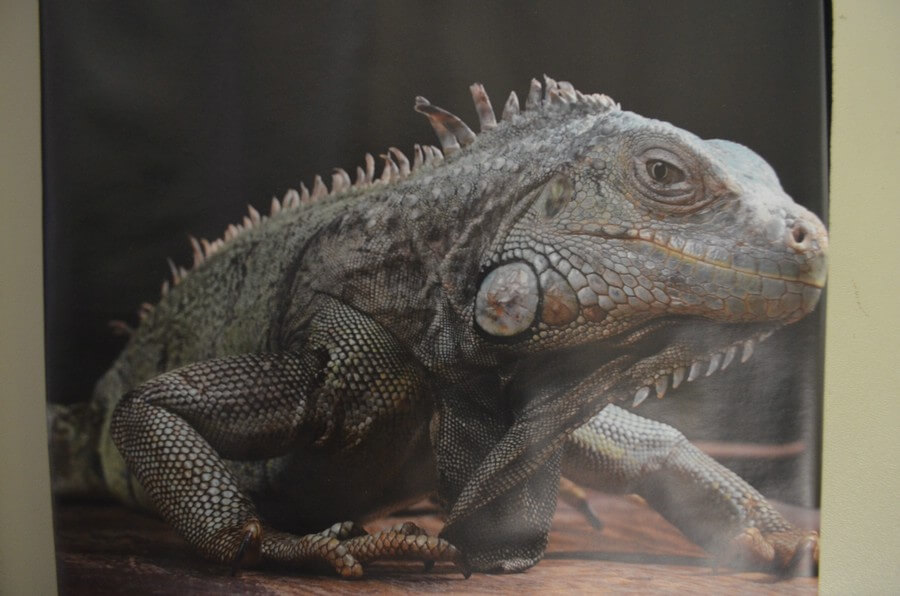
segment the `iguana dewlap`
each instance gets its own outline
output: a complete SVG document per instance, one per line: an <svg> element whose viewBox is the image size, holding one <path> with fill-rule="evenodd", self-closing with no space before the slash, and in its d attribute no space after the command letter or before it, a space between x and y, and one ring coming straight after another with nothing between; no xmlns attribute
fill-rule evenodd
<svg viewBox="0 0 900 596"><path fill-rule="evenodd" d="M254 210L216 242L194 242L194 266L175 270L159 304L142 309L143 320L77 420L61 411L53 427L58 439L71 421L97 426L68 443L70 471L83 471L82 485L100 484L122 500L155 508L202 555L228 565L281 564L358 576L371 559L449 560L479 571L520 571L541 560L562 475L586 487L640 494L700 546L751 565L781 570L817 547L817 536L793 528L747 483L694 448L678 431L611 404L632 405L749 357L757 341L814 310L825 282L826 231L819 219L786 196L770 166L752 151L729 141L703 140L674 126L626 112L605 95L583 95L567 83L533 81L523 109L511 93L499 121L482 86L471 87L482 130L477 135L458 118L418 97L415 108L429 118L443 147L415 146L412 162L393 147L378 178L370 155L354 177L336 169L329 190L321 180L272 202L268 217ZM446 510L446 526L438 539L409 524L367 536L359 523L435 493Z"/></svg>

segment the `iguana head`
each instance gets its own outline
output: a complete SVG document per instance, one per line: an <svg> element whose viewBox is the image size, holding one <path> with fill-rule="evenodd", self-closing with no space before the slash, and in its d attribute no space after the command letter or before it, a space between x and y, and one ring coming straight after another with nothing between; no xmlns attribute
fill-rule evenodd
<svg viewBox="0 0 900 596"><path fill-rule="evenodd" d="M548 128L542 137L557 145L555 159L512 206L507 222L483 262L472 309L472 323L485 341L527 354L584 346L606 360L627 353L627 366L612 398L643 401L654 388L661 395L673 384L726 367L737 357L747 359L755 343L778 327L797 320L815 309L825 281L827 232L819 219L784 193L772 168L750 149L729 141L703 140L675 126L616 109L586 110L560 102L556 112L581 121L579 126L568 125L563 136Z"/></svg>

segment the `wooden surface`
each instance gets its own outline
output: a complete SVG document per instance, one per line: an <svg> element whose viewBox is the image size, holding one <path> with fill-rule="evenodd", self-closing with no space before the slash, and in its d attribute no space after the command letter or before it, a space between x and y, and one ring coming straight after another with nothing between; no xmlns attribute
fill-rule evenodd
<svg viewBox="0 0 900 596"><path fill-rule="evenodd" d="M364 579L353 581L281 571L242 570L237 577L230 577L227 569L201 560L161 520L111 504L70 503L60 505L56 510L59 592L64 595L143 594L287 594L380 593L394 591L473 593L521 592L612 593L815 594L818 586L815 576L778 579L766 574L721 570L713 574L708 556L650 509L626 498L592 494L591 503L606 525L602 531L593 530L577 512L560 502L545 559L526 573L507 575L474 574L467 580L450 567L440 564L426 574L420 564L371 564ZM440 520L424 505L402 516L435 533L440 529ZM817 528L818 512L788 507L784 514L803 527ZM393 525L398 519L388 518L366 525L369 530Z"/></svg>

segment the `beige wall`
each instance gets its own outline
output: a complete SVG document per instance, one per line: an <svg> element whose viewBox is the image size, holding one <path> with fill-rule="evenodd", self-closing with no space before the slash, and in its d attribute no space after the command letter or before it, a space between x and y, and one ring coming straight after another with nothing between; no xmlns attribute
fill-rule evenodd
<svg viewBox="0 0 900 596"><path fill-rule="evenodd" d="M839 594L897 593L900 589L900 489L900 299L898 227L900 223L900 181L896 174L900 160L900 122L898 118L900 73L900 3L890 0L877 1L839 0L834 3L834 85L830 240L832 252L827 307L822 546L824 556L821 567L822 593Z"/></svg>
<svg viewBox="0 0 900 596"><path fill-rule="evenodd" d="M900 221L898 173L900 168L900 120L898 116L900 81L900 2L836 0L834 7L834 110L831 212L832 257L828 301L822 592L833 594L877 594L900 590L900 506L896 505L900 486L900 406L898 402L900 337L897 225ZM0 594L50 594L55 586L42 403L43 383L40 218L39 80L37 2L0 0L0 177L0 475Z"/></svg>
<svg viewBox="0 0 900 596"><path fill-rule="evenodd" d="M38 1L0 0L0 595L51 594L56 590L55 567L53 558L49 483L44 415L41 211L39 46L38 41Z"/></svg>

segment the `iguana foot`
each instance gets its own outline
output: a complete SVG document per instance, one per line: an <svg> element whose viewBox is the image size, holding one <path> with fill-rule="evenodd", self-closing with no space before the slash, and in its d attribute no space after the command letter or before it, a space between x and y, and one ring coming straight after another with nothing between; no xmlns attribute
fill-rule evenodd
<svg viewBox="0 0 900 596"><path fill-rule="evenodd" d="M725 550L723 558L736 567L756 569L785 574L814 574L817 568L819 551L819 536L817 532L793 529L773 532L761 532L757 527L749 527L733 539Z"/></svg>
<svg viewBox="0 0 900 596"><path fill-rule="evenodd" d="M328 567L344 578L357 578L363 576L365 564L376 561L391 560L416 560L424 562L427 570L436 561L447 561L452 563L468 578L471 572L461 552L444 539L429 535L410 521L373 534L366 533L361 527L350 522L338 523L319 533L300 537L274 532L263 540L263 553L265 560L300 567Z"/></svg>

